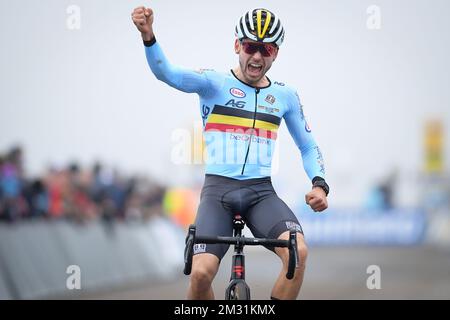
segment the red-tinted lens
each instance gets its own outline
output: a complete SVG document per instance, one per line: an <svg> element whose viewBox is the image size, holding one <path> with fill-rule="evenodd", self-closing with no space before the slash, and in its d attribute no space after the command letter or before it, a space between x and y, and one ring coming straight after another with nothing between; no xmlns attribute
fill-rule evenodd
<svg viewBox="0 0 450 320"><path fill-rule="evenodd" d="M251 55L257 52L258 50L258 49L257 45L251 44L253 43L243 42L242 45L244 52L250 55Z"/></svg>
<svg viewBox="0 0 450 320"><path fill-rule="evenodd" d="M274 54L276 50L274 46L270 44L264 44L264 46L266 50L270 56Z"/></svg>
<svg viewBox="0 0 450 320"><path fill-rule="evenodd" d="M271 56L274 53L275 49L272 45L268 44L259 44L247 42L243 42L242 45L244 52L250 55L254 54L258 51L260 52L262 56L267 57Z"/></svg>

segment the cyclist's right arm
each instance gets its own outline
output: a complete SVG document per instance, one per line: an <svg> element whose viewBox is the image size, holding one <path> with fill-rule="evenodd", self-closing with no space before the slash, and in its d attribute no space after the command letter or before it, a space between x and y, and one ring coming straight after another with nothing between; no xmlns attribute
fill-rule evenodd
<svg viewBox="0 0 450 320"><path fill-rule="evenodd" d="M147 61L152 71L156 77L158 79L181 91L189 93L197 93L203 96L207 95L210 86L210 82L205 72L201 71L194 71L179 67L180 66L175 66L168 61L156 40L154 40L145 44L145 49Z"/></svg>
<svg viewBox="0 0 450 320"><path fill-rule="evenodd" d="M142 35L144 42L147 61L152 71L158 79L181 91L191 93L197 93L205 97L210 89L211 84L206 73L201 71L194 71L172 65L167 59L158 43L157 43L154 35L152 26L153 22L153 12L150 8L138 7L132 12L132 20Z"/></svg>

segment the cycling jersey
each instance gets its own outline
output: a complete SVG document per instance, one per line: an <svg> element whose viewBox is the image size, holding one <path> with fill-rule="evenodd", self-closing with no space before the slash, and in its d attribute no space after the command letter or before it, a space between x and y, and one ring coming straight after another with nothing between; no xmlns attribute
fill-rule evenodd
<svg viewBox="0 0 450 320"><path fill-rule="evenodd" d="M159 44L154 40L145 44L146 58L152 71L158 79L181 91L189 93L197 93L200 98L200 111L203 121L203 136L207 152L206 167L206 174L213 174L241 180L256 178L267 177L271 175L271 164L277 137L277 132L283 117L289 131L302 155L304 169L311 180L315 177L324 178L325 172L322 155L319 148L315 142L305 118L300 100L296 91L283 83L269 81L269 86L258 88L251 86L239 80L231 69L229 73L223 73L204 69L196 71L188 70L171 64L166 58Z"/></svg>

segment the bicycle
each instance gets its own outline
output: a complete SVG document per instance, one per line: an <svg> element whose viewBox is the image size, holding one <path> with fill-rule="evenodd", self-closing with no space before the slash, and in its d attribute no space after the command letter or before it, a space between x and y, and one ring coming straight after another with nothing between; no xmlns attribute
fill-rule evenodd
<svg viewBox="0 0 450 320"><path fill-rule="evenodd" d="M184 253L184 274L187 275L191 274L193 251L194 244L227 244L234 245L234 254L232 258L232 265L230 281L225 293L225 300L250 300L250 288L245 281L245 258L243 250L245 245L262 245L274 247L287 247L289 250L288 270L286 274L286 279L292 279L295 271L299 264L299 258L297 252L297 245L296 230L290 230L288 240L271 239L261 238L247 238L241 234L245 225L244 221L240 215L236 214L233 220L233 237L229 237L219 236L215 237L205 236L196 236L196 225L190 225L185 241L186 245Z"/></svg>

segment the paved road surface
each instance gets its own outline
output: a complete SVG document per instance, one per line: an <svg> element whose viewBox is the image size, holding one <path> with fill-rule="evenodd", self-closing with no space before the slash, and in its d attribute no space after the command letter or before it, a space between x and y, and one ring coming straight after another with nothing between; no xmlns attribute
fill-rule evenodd
<svg viewBox="0 0 450 320"><path fill-rule="evenodd" d="M299 299L450 299L450 251L441 250L424 246L411 248L405 247L358 247L346 248L314 247L310 249L304 283ZM182 275L169 283L146 282L126 287L116 288L107 292L87 293L82 294L79 298L86 299L184 299L188 282L188 277ZM262 248L249 247L246 251L247 279L252 291L252 299L268 299L273 282L278 273L280 265L276 256ZM231 249L223 261L221 268L214 283L216 297L222 299L229 278ZM381 290L369 290L365 284L369 275L366 270L369 265L378 265L381 270Z"/></svg>

